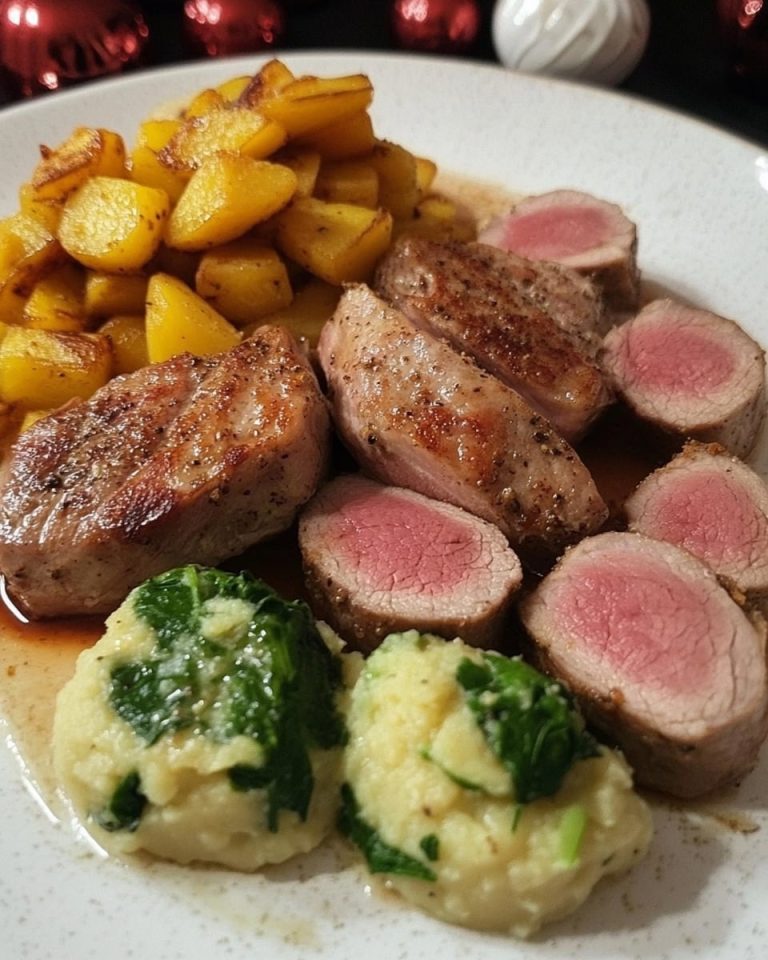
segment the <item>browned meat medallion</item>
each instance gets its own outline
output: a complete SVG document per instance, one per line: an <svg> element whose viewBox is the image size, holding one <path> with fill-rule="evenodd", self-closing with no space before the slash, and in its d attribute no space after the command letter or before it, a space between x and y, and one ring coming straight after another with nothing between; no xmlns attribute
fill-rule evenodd
<svg viewBox="0 0 768 960"><path fill-rule="evenodd" d="M202 359L185 354L112 380L88 401L75 403L43 419L19 438L0 474L0 566L13 599L32 617L105 613L115 608L135 584L184 561L214 564L289 526L301 505L311 497L325 471L329 444L329 415L314 375L291 335L281 328L264 326L228 353Z"/></svg>
<svg viewBox="0 0 768 960"><path fill-rule="evenodd" d="M764 625L755 626L718 582L714 573L688 552L676 546L638 534L610 532L586 539L568 551L522 606L521 617L535 644L542 666L572 689L589 720L622 748L640 784L682 797L695 797L737 780L754 766L768 727Z"/></svg>
<svg viewBox="0 0 768 960"><path fill-rule="evenodd" d="M611 399L611 394L594 359L595 347L586 336L567 331L543 308L547 296L542 291L555 268L544 269L538 285L540 295L537 301L528 294L535 285L536 265L484 244L439 243L419 238L405 237L398 241L380 264L376 275L376 290L418 326L447 341L456 349L468 353L485 369L516 390L569 441L577 440ZM551 305L562 295L563 276L558 276L549 299ZM574 284L571 301L579 297Z"/></svg>
<svg viewBox="0 0 768 960"><path fill-rule="evenodd" d="M520 562L497 527L452 505L443 503L402 488L385 486L356 474L336 478L320 490L303 512L299 526L299 539L308 588L316 615L329 622L343 637L368 653L388 634L413 628L452 639L458 636L472 644L489 647L502 641L510 602L522 579Z"/></svg>
<svg viewBox="0 0 768 960"><path fill-rule="evenodd" d="M678 443L687 438L723 444L733 455L745 457L753 447L765 414L765 370L763 349L733 321L704 310L691 307L663 298L649 304L633 319L609 332L605 339L602 359L607 374L626 403L639 417Z"/></svg>
<svg viewBox="0 0 768 960"><path fill-rule="evenodd" d="M689 442L675 458L648 476L626 501L625 512L630 528L655 538L677 544L692 553L739 590L754 597L768 594L768 488L762 478L743 462L718 445Z"/></svg>
<svg viewBox="0 0 768 960"><path fill-rule="evenodd" d="M387 305L362 284L345 290L333 318L324 326L317 350L328 384L335 422L341 437L364 470L382 482L402 486L458 506L499 526L515 547L530 555L557 555L564 546L598 529L608 513L589 473L571 447L517 394L445 343L418 329L399 311Z"/></svg>
<svg viewBox="0 0 768 960"><path fill-rule="evenodd" d="M637 230L618 205L576 190L556 190L523 199L508 213L496 218L480 234L479 240L531 259L558 262L592 278L600 285L607 303L606 322L612 322L612 316L636 310L639 296L639 273L636 260L637 246Z"/></svg>

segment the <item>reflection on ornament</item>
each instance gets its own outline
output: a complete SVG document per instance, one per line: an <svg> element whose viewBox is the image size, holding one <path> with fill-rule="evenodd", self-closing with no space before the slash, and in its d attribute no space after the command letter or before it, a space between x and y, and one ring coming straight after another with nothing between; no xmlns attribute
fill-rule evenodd
<svg viewBox="0 0 768 960"><path fill-rule="evenodd" d="M271 47L278 43L283 33L284 23L281 8L274 0L186 0L183 7L186 39L192 53L215 57L257 51Z"/></svg>
<svg viewBox="0 0 768 960"><path fill-rule="evenodd" d="M505 66L527 72L536 72L573 78L604 84L618 84L636 67L646 46L650 28L650 14L646 0L498 0L493 14L492 33L496 53Z"/></svg>
<svg viewBox="0 0 768 960"><path fill-rule="evenodd" d="M729 64L736 78L749 85L752 91L764 95L768 94L768 0L717 0L717 11L721 35L729 60Z"/></svg>
<svg viewBox="0 0 768 960"><path fill-rule="evenodd" d="M480 15L477 0L395 0L392 7L392 27L398 46L410 49L446 53L458 53L468 49L477 38L480 24Z"/></svg>
<svg viewBox="0 0 768 960"><path fill-rule="evenodd" d="M136 5L125 0L1 0L0 5L0 64L21 95L27 96L116 72L138 60L149 35L147 26Z"/></svg>

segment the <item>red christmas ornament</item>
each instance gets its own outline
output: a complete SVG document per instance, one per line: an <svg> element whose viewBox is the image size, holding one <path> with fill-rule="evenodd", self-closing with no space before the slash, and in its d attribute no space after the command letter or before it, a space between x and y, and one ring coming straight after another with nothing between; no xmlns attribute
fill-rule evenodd
<svg viewBox="0 0 768 960"><path fill-rule="evenodd" d="M148 28L136 5L126 0L1 0L0 5L0 65L21 94L27 96L116 72L139 59L149 34Z"/></svg>
<svg viewBox="0 0 768 960"><path fill-rule="evenodd" d="M768 0L718 0L717 7L721 34L729 60L729 65L737 79L741 80L755 92L768 96Z"/></svg>
<svg viewBox="0 0 768 960"><path fill-rule="evenodd" d="M459 53L469 48L477 38L480 25L480 14L477 0L395 0L392 7L392 25L396 40L401 47L417 50L445 53Z"/></svg>
<svg viewBox="0 0 768 960"><path fill-rule="evenodd" d="M283 35L284 21L280 5L272 0L187 0L184 4L185 32L189 47L194 53L215 57L258 51L274 46Z"/></svg>

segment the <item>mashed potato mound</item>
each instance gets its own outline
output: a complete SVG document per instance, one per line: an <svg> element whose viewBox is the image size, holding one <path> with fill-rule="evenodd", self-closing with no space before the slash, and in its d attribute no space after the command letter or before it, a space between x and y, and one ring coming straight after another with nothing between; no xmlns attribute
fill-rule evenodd
<svg viewBox="0 0 768 960"><path fill-rule="evenodd" d="M652 834L648 807L632 790L631 772L620 755L602 747L595 757L574 762L556 794L531 801L517 811L510 776L489 746L456 678L458 666L466 658L481 664L483 654L459 641L449 642L411 632L392 636L370 657L352 693L348 722L349 737L344 772L360 818L376 837L376 851L383 845L432 872L433 880L386 871L386 885L423 910L453 924L526 936L579 907L601 876L626 869L644 855Z"/></svg>
<svg viewBox="0 0 768 960"><path fill-rule="evenodd" d="M309 744L305 755L314 781L305 817L296 809L294 784L284 779L285 771L271 776L268 759L286 749L285 743L263 745L256 736L233 732L217 716L222 704L216 699L230 681L229 673L211 680L212 665L202 663L199 699L191 704L183 723L167 707L184 694L171 678L159 689L168 723L160 732L151 725L157 718L141 712L147 704L140 699L142 684L156 680L150 661L164 642L161 631L136 609L139 587L109 619L104 637L79 657L74 676L58 696L53 741L55 771L61 785L85 826L107 851L121 854L142 850L179 862L208 861L247 871L314 849L332 827L337 812L344 733L340 717L335 742ZM215 595L202 602L195 635L225 651L235 649L257 664L262 653L247 628L254 620L255 603L241 597ZM139 700L123 699L122 716L115 709L115 670L141 664L128 689ZM338 662L315 633L316 645L323 648L312 665ZM171 656L158 670L171 674L183 667ZM183 661L190 651L183 644L173 655ZM271 690L255 695L269 702ZM342 697L341 688L330 696ZM137 717L125 712L135 708Z"/></svg>

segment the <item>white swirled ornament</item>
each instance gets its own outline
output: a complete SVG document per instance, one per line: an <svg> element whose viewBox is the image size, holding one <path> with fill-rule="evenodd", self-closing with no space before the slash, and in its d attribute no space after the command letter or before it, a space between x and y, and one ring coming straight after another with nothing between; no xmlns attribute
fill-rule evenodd
<svg viewBox="0 0 768 960"><path fill-rule="evenodd" d="M619 83L634 69L643 54L650 30L650 13L646 0L498 0L493 14L492 27L493 42L498 57L505 66L526 72L563 76L606 85Z"/></svg>

